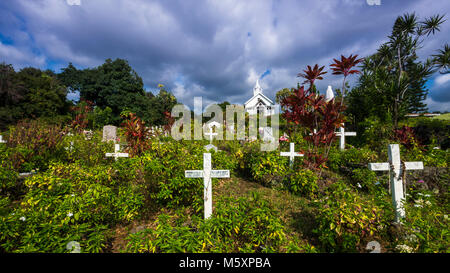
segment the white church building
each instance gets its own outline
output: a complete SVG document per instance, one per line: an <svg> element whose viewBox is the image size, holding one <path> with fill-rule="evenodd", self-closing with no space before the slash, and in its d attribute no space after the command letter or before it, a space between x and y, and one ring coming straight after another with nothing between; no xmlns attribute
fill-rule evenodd
<svg viewBox="0 0 450 273"><path fill-rule="evenodd" d="M255 85L253 89L253 97L248 100L244 105L245 109L250 115L254 115L258 113L262 113L266 116L269 116L274 114L274 104L272 100L271 100L266 96L262 93L262 89L259 84L259 80L257 80Z"/></svg>

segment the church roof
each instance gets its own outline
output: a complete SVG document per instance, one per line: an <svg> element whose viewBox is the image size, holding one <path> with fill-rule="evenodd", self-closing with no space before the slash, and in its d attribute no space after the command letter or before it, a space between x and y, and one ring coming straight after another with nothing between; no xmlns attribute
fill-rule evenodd
<svg viewBox="0 0 450 273"><path fill-rule="evenodd" d="M273 101L266 96L262 93L262 89L259 84L259 79L257 79L255 86L253 89L254 90L254 94L253 97L248 100L244 105L246 105L254 99L259 97L262 98L268 102L272 105L274 105ZM258 92L255 92L255 90L258 90Z"/></svg>
<svg viewBox="0 0 450 273"><path fill-rule="evenodd" d="M264 98L266 100L272 105L274 105L273 101L271 100L266 96L262 93L259 93L255 95L246 102L245 103L244 105L247 105L249 102L258 97Z"/></svg>

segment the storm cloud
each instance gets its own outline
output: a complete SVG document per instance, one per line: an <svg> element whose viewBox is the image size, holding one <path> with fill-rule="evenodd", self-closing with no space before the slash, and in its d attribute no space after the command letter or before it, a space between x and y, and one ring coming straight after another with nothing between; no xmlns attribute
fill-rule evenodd
<svg viewBox="0 0 450 273"><path fill-rule="evenodd" d="M341 55L357 54L363 57L371 54L387 39L396 17L407 12L415 12L422 18L438 13L442 14L450 10L450 1L425 0L381 1L381 5L368 5L367 0L312 0L308 1L284 0L228 0L164 0L159 1L129 0L7 0L0 3L0 61L13 64L17 69L27 66L50 68L57 71L71 62L79 68L99 66L108 58L125 58L143 79L147 90L155 91L158 84L163 84L176 95L183 104L192 105L194 96L202 96L205 102L221 102L227 100L233 103L243 103L251 97L253 84L259 78L265 94L272 98L279 89L295 86L300 80L295 76L308 65L325 65L328 71L333 58L337 58ZM450 21L446 21L438 33L425 42L425 47L418 52L421 57L433 54L447 42L450 35ZM450 108L450 95L439 85L433 83L428 100L433 108L440 110ZM319 89L325 90L328 84L337 89L343 79L328 72L319 84ZM433 77L435 83L439 74Z"/></svg>

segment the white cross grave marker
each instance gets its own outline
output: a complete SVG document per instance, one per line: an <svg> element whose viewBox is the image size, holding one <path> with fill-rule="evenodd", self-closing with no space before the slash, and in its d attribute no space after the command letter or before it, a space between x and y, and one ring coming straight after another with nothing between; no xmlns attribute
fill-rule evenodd
<svg viewBox="0 0 450 273"><path fill-rule="evenodd" d="M210 123L212 124L207 124L207 125L209 128L209 133L204 133L204 135L209 136L210 140L210 144L212 143L213 137L218 135L218 133L213 133L213 127L220 128L215 124Z"/></svg>
<svg viewBox="0 0 450 273"><path fill-rule="evenodd" d="M214 121L207 124L206 125L208 128L209 126L209 133L204 133L205 135L210 137L210 144L209 144L203 147L207 150L205 151L209 151L211 149L215 150L216 152L218 151L217 147L212 144L213 137L218 135L218 132L214 133L213 132L213 127L216 127L217 130L221 125L220 123Z"/></svg>
<svg viewBox="0 0 450 273"><path fill-rule="evenodd" d="M370 170L375 171L390 171L390 187L392 194L392 200L396 213L396 222L399 223L401 218L405 218L405 211L402 202L404 199L404 186L403 175L406 170L423 170L423 162L401 162L399 144L388 144L388 151L389 163L369 163L368 166Z"/></svg>
<svg viewBox="0 0 450 273"><path fill-rule="evenodd" d="M212 182L211 178L230 178L230 170L212 170L211 163L211 153L203 153L203 170L185 170L185 178L203 178L204 184L204 218L207 219L212 215Z"/></svg>
<svg viewBox="0 0 450 273"><path fill-rule="evenodd" d="M289 156L290 160L290 168L293 168L294 160L295 157L298 156L303 156L305 155L298 152L295 152L295 143L290 143L290 151L288 152L280 152L280 156Z"/></svg>
<svg viewBox="0 0 450 273"><path fill-rule="evenodd" d="M343 126L339 128L339 132L336 133L336 136L340 136L340 150L345 150L345 137L348 136L356 136L356 132L345 132L345 130L344 126Z"/></svg>
<svg viewBox="0 0 450 273"><path fill-rule="evenodd" d="M114 157L116 161L117 161L119 157L129 157L129 154L127 153L120 153L120 144L115 144L115 152L113 153L106 153L106 157Z"/></svg>
<svg viewBox="0 0 450 273"><path fill-rule="evenodd" d="M3 141L3 137L1 134L0 137L0 143L7 143L4 139Z"/></svg>

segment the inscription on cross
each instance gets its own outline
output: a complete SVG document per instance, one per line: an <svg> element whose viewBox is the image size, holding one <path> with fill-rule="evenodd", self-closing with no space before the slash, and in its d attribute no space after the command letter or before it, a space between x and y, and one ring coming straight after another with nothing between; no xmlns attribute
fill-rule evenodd
<svg viewBox="0 0 450 273"><path fill-rule="evenodd" d="M405 217L405 211L402 202L404 202L404 182L404 172L407 170L423 170L423 162L402 162L400 158L400 150L398 144L389 144L388 147L388 152L389 162L379 163L369 163L368 168L373 171L390 171L390 187L392 195L392 200L396 213L396 222L399 223L401 219Z"/></svg>
<svg viewBox="0 0 450 273"><path fill-rule="evenodd" d="M211 217L212 213L212 178L230 178L230 170L212 170L211 161L211 153L203 153L203 170L185 170L185 178L203 178L204 184L204 218L207 219Z"/></svg>

